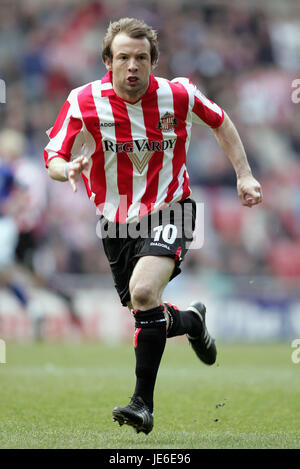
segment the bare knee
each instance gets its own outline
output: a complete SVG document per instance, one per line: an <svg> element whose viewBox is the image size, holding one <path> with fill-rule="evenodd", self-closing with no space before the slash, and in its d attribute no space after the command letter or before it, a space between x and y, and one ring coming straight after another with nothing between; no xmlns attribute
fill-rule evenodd
<svg viewBox="0 0 300 469"><path fill-rule="evenodd" d="M158 296L151 285L145 283L145 284L141 283L137 283L134 287L131 293L131 302L134 309L149 309L158 306L160 303Z"/></svg>

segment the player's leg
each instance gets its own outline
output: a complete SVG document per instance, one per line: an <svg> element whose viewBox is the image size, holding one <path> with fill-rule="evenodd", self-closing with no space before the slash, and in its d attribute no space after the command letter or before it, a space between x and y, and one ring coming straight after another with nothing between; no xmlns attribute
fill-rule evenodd
<svg viewBox="0 0 300 469"><path fill-rule="evenodd" d="M153 396L156 377L166 340L165 325L167 330L167 337L172 337L187 334L193 346L200 336L202 345L202 334L206 334L205 339L209 348L209 354L202 350L202 361L208 364L215 361L211 345L212 340L207 334L205 324L205 307L199 303L193 305L186 311L181 311L175 306L162 302L162 294L175 268L175 259L163 256L147 256L140 258L134 270L129 284L132 304L136 323L135 343L136 365L136 384L134 395L141 396L150 409L153 410ZM164 316L167 321L162 320Z"/></svg>
<svg viewBox="0 0 300 469"><path fill-rule="evenodd" d="M165 348L167 323L164 306L161 299L162 293L170 278L174 269L175 263L174 259L164 256L142 256L138 261L133 271L129 284L131 303L135 320L135 331L134 344L136 360L136 385L130 404L125 407L116 407L113 412L114 417L120 424L125 423L135 427L137 431L151 432L153 425L153 397L156 378L162 356Z"/></svg>
<svg viewBox="0 0 300 469"><path fill-rule="evenodd" d="M176 306L169 303L163 303L162 298L162 294L174 270L175 264L174 259L162 256L146 256L139 259L135 268L130 281L130 291L132 299L129 306L130 309L139 310L142 312L160 305L164 305L164 312L167 322L167 337L169 338L186 334L194 338L200 335L203 329L198 315L193 311L194 307L185 311L179 310Z"/></svg>
<svg viewBox="0 0 300 469"><path fill-rule="evenodd" d="M160 256L150 255L146 256L140 257L134 269L130 280L129 287L132 307L135 309L146 310L156 307L162 303L162 293L169 281L175 266L175 262L173 258L165 256Z"/></svg>
<svg viewBox="0 0 300 469"><path fill-rule="evenodd" d="M203 341L206 337L205 330L205 312L197 310L196 305L186 311L180 311L175 307L162 303L162 293L169 280L180 273L179 266L188 249L188 242L191 238L194 227L195 212L194 204L187 201L184 221L182 211L170 217L159 217L151 227L151 232L143 241L136 244L130 254L126 257L130 259L139 258L127 284L125 281L128 270L122 270L122 265L126 266L127 262L120 263L121 255L125 256L124 250L118 248L111 264L122 304L127 304L130 309L134 309L136 322L135 343L137 381L133 397L129 405L125 407L116 407L113 412L114 417L121 424L126 423L133 426L139 431L150 432L153 425L153 418L151 414L153 407L153 394L157 372L166 342L166 324L168 329L168 336L187 334L190 341L197 355L201 360ZM189 229L181 230L183 225ZM110 257L111 247L107 251ZM173 236L174 232L182 235ZM160 240L158 235L163 236Z"/></svg>
<svg viewBox="0 0 300 469"><path fill-rule="evenodd" d="M131 278L129 286L131 295L131 301L134 309L135 327L135 338L134 343L136 359L136 383L134 396L141 396L152 413L153 410L153 396L157 373L166 343L167 320L165 313L165 308L162 301L162 293L169 280L174 268L175 263L173 259L163 256L146 256L140 258L136 265Z"/></svg>
<svg viewBox="0 0 300 469"><path fill-rule="evenodd" d="M162 303L162 293L174 270L176 260L165 256L144 256L139 259L132 274L129 285L131 297L131 301L128 306L134 308L135 326L135 338L134 343L136 359L136 386L131 401L127 407L116 407L113 412L114 417L121 424L125 423L135 427L137 431L151 432L153 425L153 397L157 374L166 343L166 333L169 326L169 319L172 326L172 336L190 333L199 337L203 330L202 320L192 311L180 311L176 308L172 314L169 310L169 305Z"/></svg>

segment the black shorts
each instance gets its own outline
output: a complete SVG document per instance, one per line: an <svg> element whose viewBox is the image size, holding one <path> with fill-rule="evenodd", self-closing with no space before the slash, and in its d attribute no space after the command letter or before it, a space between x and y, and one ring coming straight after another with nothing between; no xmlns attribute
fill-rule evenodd
<svg viewBox="0 0 300 469"><path fill-rule="evenodd" d="M130 299L129 284L132 273L139 258L145 256L166 256L175 259L175 267L170 279L171 280L181 272L180 265L193 239L193 232L195 228L196 212L196 202L189 198L181 202L176 203L169 207L167 207L154 214L151 214L141 219L139 223L120 224L110 222L102 216L100 220L101 234L104 250L110 264L115 286L120 298L122 305L126 306Z"/></svg>

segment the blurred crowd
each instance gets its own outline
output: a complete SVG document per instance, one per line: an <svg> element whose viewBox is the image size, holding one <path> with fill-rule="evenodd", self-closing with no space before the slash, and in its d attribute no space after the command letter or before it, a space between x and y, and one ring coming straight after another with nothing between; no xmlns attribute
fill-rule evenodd
<svg viewBox="0 0 300 469"><path fill-rule="evenodd" d="M106 72L101 60L101 43L109 22L126 15L143 19L158 31L161 55L155 74L164 77L188 76L210 98L224 108L236 125L243 141L254 175L262 184L264 200L262 205L251 209L241 206L236 191L236 178L230 163L217 144L210 129L194 125L188 159L188 167L194 198L205 206L204 248L191 252L185 262L185 271L240 275L268 275L292 282L300 278L300 104L292 101L292 81L299 77L300 15L285 1L284 15L255 2L157 1L77 1L57 0L45 1L25 0L21 2L1 0L0 8L0 77L6 84L6 104L0 103L0 169L3 182L8 166L12 174L9 188L0 187L1 216L15 219L19 237L15 242L17 260L37 276L49 280L55 273L108 273L109 269L100 240L96 235L97 213L82 187L75 196L68 185L49 180L43 161L43 149L48 140L46 130L53 125L58 112L71 89L101 77Z"/></svg>

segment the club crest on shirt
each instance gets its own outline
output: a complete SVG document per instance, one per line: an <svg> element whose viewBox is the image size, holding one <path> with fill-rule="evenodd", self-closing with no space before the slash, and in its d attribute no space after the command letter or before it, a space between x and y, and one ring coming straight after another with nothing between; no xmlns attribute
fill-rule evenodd
<svg viewBox="0 0 300 469"><path fill-rule="evenodd" d="M174 129L177 124L177 120L173 114L169 112L166 112L161 118L158 123L157 126L157 128L161 130L162 132L171 130L175 130Z"/></svg>

